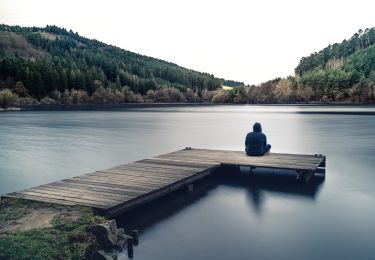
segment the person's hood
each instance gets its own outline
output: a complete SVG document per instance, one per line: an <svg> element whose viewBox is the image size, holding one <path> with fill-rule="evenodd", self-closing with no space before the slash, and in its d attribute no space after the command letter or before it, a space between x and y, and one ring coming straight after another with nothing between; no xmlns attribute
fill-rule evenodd
<svg viewBox="0 0 375 260"><path fill-rule="evenodd" d="M253 126L253 131L256 132L262 132L262 128L260 123L255 123Z"/></svg>

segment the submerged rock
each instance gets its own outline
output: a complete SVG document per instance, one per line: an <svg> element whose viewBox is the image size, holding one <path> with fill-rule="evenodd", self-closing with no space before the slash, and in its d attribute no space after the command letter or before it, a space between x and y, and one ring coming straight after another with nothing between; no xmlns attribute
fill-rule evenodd
<svg viewBox="0 0 375 260"><path fill-rule="evenodd" d="M118 228L117 231L118 236L125 235L125 230L122 228Z"/></svg>
<svg viewBox="0 0 375 260"><path fill-rule="evenodd" d="M115 220L111 220L109 221L101 224L95 225L95 226L91 228L91 230L96 237L100 247L106 249L112 248L116 246L118 241L117 229L116 222Z"/></svg>
<svg viewBox="0 0 375 260"><path fill-rule="evenodd" d="M96 236L96 238L98 245L98 249L96 250L94 259L102 259L107 260L118 259L122 251L127 247L128 243L130 237L125 234L125 230L122 228L117 229L116 220L111 220L106 222L96 225L91 228L92 233Z"/></svg>
<svg viewBox="0 0 375 260"><path fill-rule="evenodd" d="M117 243L115 248L120 251L124 251L122 250L126 247L127 243L127 237L125 233L125 230L123 228L119 228L117 231Z"/></svg>

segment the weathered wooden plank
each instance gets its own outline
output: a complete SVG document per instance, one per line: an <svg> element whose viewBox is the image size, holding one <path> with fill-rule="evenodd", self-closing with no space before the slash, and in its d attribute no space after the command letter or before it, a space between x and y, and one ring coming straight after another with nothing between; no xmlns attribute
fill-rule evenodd
<svg viewBox="0 0 375 260"><path fill-rule="evenodd" d="M228 163L235 164L238 162L249 164L256 163L260 164L264 164L264 166L267 166L267 164L292 164L290 165L297 164L310 165L310 164L314 165L321 161L319 160L304 161L298 160L292 160L280 159L266 158L258 159L254 157L252 157L246 158L248 157L234 158L236 159L225 157L227 158L209 157L205 157L203 158L199 156L194 157L192 156L188 158L181 156L170 156L166 158L171 161L172 160L177 161L175 162L181 161L198 162L204 160L205 162L220 163L226 162Z"/></svg>
<svg viewBox="0 0 375 260"><path fill-rule="evenodd" d="M197 173L197 172L198 171L194 172L190 171L192 172L186 172L182 174L168 175L153 175L149 173L146 172L141 174L137 174L126 172L122 173L102 172L98 172L85 175L88 176L99 176L112 178L125 179L131 178L134 179L138 179L147 178L160 180L169 181L173 180L177 178L183 178L191 175Z"/></svg>
<svg viewBox="0 0 375 260"><path fill-rule="evenodd" d="M158 180L150 178L133 178L135 179L129 178L121 178L123 179L117 178L113 178L109 176L101 177L103 176L89 176L85 175L83 176L75 177L74 179L88 180L103 181L108 183L119 184L128 184L137 185L148 184L144 186L156 187L154 186L165 185L163 184L168 183L171 181L162 180Z"/></svg>
<svg viewBox="0 0 375 260"><path fill-rule="evenodd" d="M152 190L152 187L147 187L143 185L135 186L123 184L116 184L108 182L90 180L70 179L67 179L63 181L79 184L80 183L84 184L95 185L99 187L114 188L124 189L128 189L137 190L145 192Z"/></svg>
<svg viewBox="0 0 375 260"><path fill-rule="evenodd" d="M193 170L188 171L184 170L185 171L169 172L160 172L156 173L154 172L150 172L146 170L133 170L118 172L97 171L97 172L87 174L85 174L90 176L101 175L115 175L119 177L123 176L127 176L137 178L142 178L146 177L149 178L153 178L170 179L177 178L180 176L185 176L194 173L206 170L206 169L202 170L198 170L192 171Z"/></svg>
<svg viewBox="0 0 375 260"><path fill-rule="evenodd" d="M179 163L173 162L175 161L170 162L164 159L163 160L155 158L148 158L150 159L145 159L137 162L149 164L155 164L168 165L181 167L196 168L207 168L207 169L212 167L212 164L197 163L185 162L177 162Z"/></svg>
<svg viewBox="0 0 375 260"><path fill-rule="evenodd" d="M54 188L58 189L61 187L65 188L65 187L69 188L82 189L95 191L102 192L110 194L115 194L132 196L136 196L141 194L145 192L146 191L140 190L135 190L128 188L124 189L112 187L106 187L81 183L74 183L66 182L60 181L62 182L56 182L48 184L48 186L56 187Z"/></svg>
<svg viewBox="0 0 375 260"><path fill-rule="evenodd" d="M236 161L228 159L223 159L221 163L224 164L234 165L249 166L266 167L275 168L296 169L306 169L311 170L316 168L318 164L306 163L294 163L293 165L293 162L289 163L285 162L284 163L280 162L281 163L269 161L259 162L254 161L250 162L244 159L242 160L236 160ZM203 160L198 157L196 158L190 158L186 159L178 157L169 157L169 160L184 161L188 160L192 161L196 161ZM216 159L205 158L203 159L207 162L215 162L218 160Z"/></svg>
<svg viewBox="0 0 375 260"><path fill-rule="evenodd" d="M157 164L153 164L149 163L147 164L141 163L137 163L135 164L130 164L125 167L121 167L113 169L107 170L108 171L114 172L114 171L135 170L140 169L141 171L148 170L152 172L166 172L164 171L173 172L186 170L190 171L191 170L204 170L210 167L199 167L201 168L195 167L186 167L169 165Z"/></svg>
<svg viewBox="0 0 375 260"><path fill-rule="evenodd" d="M126 181L114 179L102 178L96 178L95 180L87 179L82 179L82 178L79 180L85 180L94 181L97 183L109 184L116 185L126 185L136 187L140 186L141 187L148 187L151 189L153 189L161 187L169 183L170 183L170 181L158 182L152 182L148 180L144 181L132 181L126 180Z"/></svg>
<svg viewBox="0 0 375 260"><path fill-rule="evenodd" d="M194 154L204 154L208 155L211 154L220 155L218 154L232 155L245 154L245 152L244 151L232 150L219 150L203 149L199 149L193 148L195 149L188 150L184 149L165 154L158 156L166 156L176 154L184 154L188 156ZM271 153L271 155L276 156L296 157L303 158L308 158L312 157L312 155L306 154L298 154L278 153Z"/></svg>
<svg viewBox="0 0 375 260"><path fill-rule="evenodd" d="M197 159L202 161L202 159L208 161L222 162L224 160L238 161L239 160L245 160L249 162L253 161L260 162L272 161L279 162L288 162L293 161L298 162L302 161L307 162L317 162L321 160L320 158L311 156L304 158L299 158L291 156L279 156L272 154L264 156L256 157L251 156L247 156L243 153L242 153L235 156L231 155L225 155L211 154L207 155L197 154L192 154L188 155L182 154L167 155L169 156L162 155L155 158L173 158L188 159L186 160L193 159Z"/></svg>
<svg viewBox="0 0 375 260"><path fill-rule="evenodd" d="M172 178L176 176L182 176L187 175L193 172L198 172L204 170L188 171L184 170L180 171L158 171L158 172L147 170L149 169L125 169L121 171L108 171L104 170L91 173L85 175L91 175L97 173L105 173L122 175L137 176L161 177L161 178L165 177L166 178Z"/></svg>
<svg viewBox="0 0 375 260"><path fill-rule="evenodd" d="M106 202L114 200L121 201L135 197L133 194L133 196L129 195L119 194L108 193L103 191L95 191L81 187L80 188L76 187L75 188L69 187L59 187L59 189L56 189L56 186L48 185L50 186L39 186L35 188L31 189L28 190L33 191L49 191L54 192L58 191L59 194L65 194L73 196L71 197L76 197L81 198L82 194L83 196L87 195L91 197L96 198L96 200L104 201Z"/></svg>
<svg viewBox="0 0 375 260"><path fill-rule="evenodd" d="M241 157L245 157L249 159L254 158L256 158L256 160L261 160L269 158L280 158L284 159L286 158L289 160L302 160L300 159L308 160L314 158L312 155L306 155L288 154L270 153L272 154L266 156L260 157L250 157L246 156L244 152L240 151L234 151L206 150L202 154L202 149L194 149L192 150L181 150L179 151L157 156L156 158L161 157L169 157L180 156L180 155L186 158L197 156L205 158L214 157L216 158L221 157L226 157L226 158L230 157L233 159L239 158Z"/></svg>
<svg viewBox="0 0 375 260"><path fill-rule="evenodd" d="M100 172L112 173L123 174L130 174L139 175L143 173L147 173L150 176L164 176L162 175L169 176L182 175L185 173L201 171L206 170L206 169L186 170L159 170L144 168L122 168L124 169L112 170L101 170L96 172Z"/></svg>
<svg viewBox="0 0 375 260"><path fill-rule="evenodd" d="M275 168L315 170L322 160L322 157L316 157L309 155L274 154L260 157L247 157L244 152L236 151L219 151L205 150L206 153L201 153L200 150L192 149L194 150L183 150L155 157L161 159L179 161L184 161L189 160L195 162L201 162L204 160L207 162L220 162L226 164L246 166L266 167Z"/></svg>
<svg viewBox="0 0 375 260"><path fill-rule="evenodd" d="M115 187L126 188L126 187L135 188L146 189L151 190L155 188L155 185L150 184L146 183L142 183L122 182L115 182L108 180L107 180L100 178L92 179L94 178L84 178L84 176L79 176L81 177L76 177L68 181L77 182L82 181L87 182L91 182L91 184L95 183L99 185L102 185L111 187L111 186Z"/></svg>
<svg viewBox="0 0 375 260"><path fill-rule="evenodd" d="M62 196L46 194L28 191L26 190L27 191L18 192L11 195L15 196L16 195L20 197L24 197L26 196L30 198L35 198L35 200L40 200L40 198L44 198L50 200L57 200L80 205L93 207L98 208L105 208L109 205L102 203L98 202L98 203L81 199L71 198Z"/></svg>
<svg viewBox="0 0 375 260"><path fill-rule="evenodd" d="M31 196L20 193L10 193L12 194L8 194L5 196L3 197L16 198L21 198L30 200L56 204L67 205L71 206L76 205L78 205L78 204L74 202L61 200L55 199L50 199L42 197L35 196ZM85 206L90 207L94 207L94 205L81 203L79 205Z"/></svg>
<svg viewBox="0 0 375 260"><path fill-rule="evenodd" d="M36 194L36 193L40 194L56 196L61 197L65 199L70 198L68 199L83 201L94 204L101 204L105 205L110 204L112 203L113 199L109 199L101 197L95 197L90 194L86 193L76 194L78 193L69 192L65 192L62 190L54 190L44 189L37 187L35 188L29 189L26 191L22 191L22 193L31 193Z"/></svg>

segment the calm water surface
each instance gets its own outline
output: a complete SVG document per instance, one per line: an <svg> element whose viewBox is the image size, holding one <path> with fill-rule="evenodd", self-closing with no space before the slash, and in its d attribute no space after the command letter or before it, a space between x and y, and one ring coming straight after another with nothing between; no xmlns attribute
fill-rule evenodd
<svg viewBox="0 0 375 260"><path fill-rule="evenodd" d="M140 228L140 244L134 249L135 259L371 259L375 259L374 243L375 239L375 107L222 106L214 107L202 107L143 109L105 112L90 111L68 112L22 112L0 113L0 194L7 193L156 155L187 147L242 150L245 136L254 121L261 122L274 152L297 153L322 153L327 155L327 173L324 181L317 178L309 185L296 184L287 176L241 176L223 177L203 182L192 194L176 194L144 209L119 217L118 221L127 229Z"/></svg>

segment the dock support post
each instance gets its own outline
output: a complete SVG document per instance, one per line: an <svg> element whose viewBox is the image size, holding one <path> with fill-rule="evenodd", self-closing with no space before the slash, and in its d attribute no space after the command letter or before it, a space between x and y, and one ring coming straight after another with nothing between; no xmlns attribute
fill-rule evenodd
<svg viewBox="0 0 375 260"><path fill-rule="evenodd" d="M127 246L128 256L129 258L133 258L133 237L129 236L128 235Z"/></svg>
<svg viewBox="0 0 375 260"><path fill-rule="evenodd" d="M315 172L315 171L298 170L296 171L297 175L296 179L298 182L302 182L306 183L309 182L312 177L314 176Z"/></svg>
<svg viewBox="0 0 375 260"><path fill-rule="evenodd" d="M325 178L326 168L326 157L324 157L323 161L320 163L316 170L316 173L319 173L324 175Z"/></svg>
<svg viewBox="0 0 375 260"><path fill-rule="evenodd" d="M309 182L312 177L314 176L315 172L313 171L307 171L305 175L305 183Z"/></svg>
<svg viewBox="0 0 375 260"><path fill-rule="evenodd" d="M296 170L296 175L297 173L296 179L299 183L301 180L302 178L303 180L303 171L301 170Z"/></svg>
<svg viewBox="0 0 375 260"><path fill-rule="evenodd" d="M325 157L321 163L320 163L319 167L324 167L325 169L326 165L326 159Z"/></svg>
<svg viewBox="0 0 375 260"><path fill-rule="evenodd" d="M139 235L139 231L138 230L134 230L131 232L131 236L133 239L133 243L136 247L137 246L139 242L139 237L138 239Z"/></svg>

